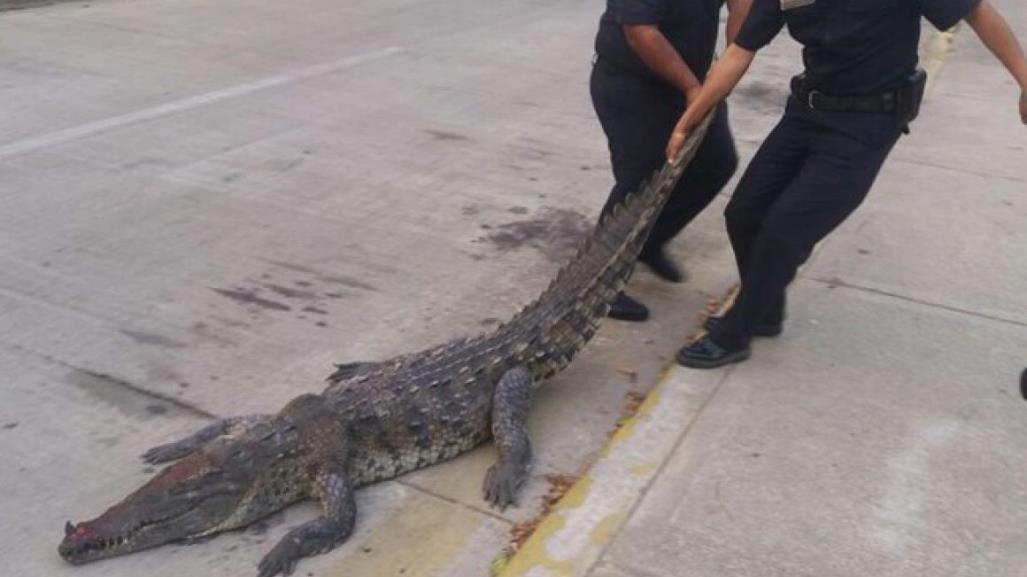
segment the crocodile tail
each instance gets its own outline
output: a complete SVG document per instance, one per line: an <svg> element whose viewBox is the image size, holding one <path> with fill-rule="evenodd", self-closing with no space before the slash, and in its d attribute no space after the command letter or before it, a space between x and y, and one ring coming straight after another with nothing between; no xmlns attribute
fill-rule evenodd
<svg viewBox="0 0 1027 577"><path fill-rule="evenodd" d="M712 119L711 113L697 128L686 142L677 163L666 165L641 184L636 192L629 195L604 216L583 243L573 259L563 267L545 291L510 321L498 329L497 335L526 352L538 378L546 377L565 367L573 357L593 336L616 296L623 288L633 271L640 251L659 214L686 166L692 159Z"/></svg>

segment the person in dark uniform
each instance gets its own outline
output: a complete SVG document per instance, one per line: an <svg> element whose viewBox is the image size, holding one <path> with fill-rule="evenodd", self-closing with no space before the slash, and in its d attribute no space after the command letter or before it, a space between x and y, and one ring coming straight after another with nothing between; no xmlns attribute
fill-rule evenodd
<svg viewBox="0 0 1027 577"><path fill-rule="evenodd" d="M596 57L590 79L591 94L595 110L608 140L615 184L602 211L604 215L664 163L665 144L689 99L695 97L712 62L718 37L719 15L725 0L608 0L595 41ZM666 254L664 246L706 207L731 178L737 166L737 155L728 123L726 106L721 105L703 143L656 222L639 258L660 277L671 282L681 282L684 276ZM610 317L641 322L650 316L644 305L622 293L612 305ZM751 0L726 0L729 12L726 35L730 44L744 20Z"/></svg>
<svg viewBox="0 0 1027 577"><path fill-rule="evenodd" d="M743 176L725 212L727 227L741 279L741 290L728 313L707 322L708 335L679 351L678 361L685 366L705 369L744 360L748 357L751 336L776 336L781 330L785 312L785 290L816 244L836 227L863 201L892 147L917 113L926 75L917 69L921 15L939 29L948 29L964 18L1020 85L1019 115L1027 125L1027 57L1005 20L987 0L754 0L751 11L736 39L713 68L706 83L677 124L667 146L667 159L675 158L686 136L738 84L758 50L766 45L787 25L792 36L804 46L805 73L792 80L791 93L783 118L766 139Z"/></svg>

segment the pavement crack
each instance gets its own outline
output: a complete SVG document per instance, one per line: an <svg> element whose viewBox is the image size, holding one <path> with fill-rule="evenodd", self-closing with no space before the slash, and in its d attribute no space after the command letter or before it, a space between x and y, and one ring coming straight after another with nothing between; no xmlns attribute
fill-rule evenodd
<svg viewBox="0 0 1027 577"><path fill-rule="evenodd" d="M492 518L511 526L514 522L509 519L486 508L474 506L451 497L436 492L421 486L411 481L400 478L393 480L398 484L408 488L455 505L468 509L472 511Z"/></svg>
<svg viewBox="0 0 1027 577"><path fill-rule="evenodd" d="M883 296L908 302L931 308L935 308L997 322L1009 324L1021 327L1027 327L1027 322L1016 320L935 302L870 287L853 284L838 278L824 278L803 276L802 279L832 287L840 287L851 290Z"/></svg>
<svg viewBox="0 0 1027 577"><path fill-rule="evenodd" d="M1022 184L1026 181L1022 178L1001 174L996 174L992 172L976 170L962 166L957 166L950 164L937 163L920 159L899 157L893 161L897 163L903 163L935 169L938 169L983 178L1001 180Z"/></svg>

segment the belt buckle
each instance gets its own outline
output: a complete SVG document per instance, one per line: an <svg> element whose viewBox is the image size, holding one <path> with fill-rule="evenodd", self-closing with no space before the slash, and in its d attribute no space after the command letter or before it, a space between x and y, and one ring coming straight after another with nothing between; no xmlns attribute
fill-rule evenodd
<svg viewBox="0 0 1027 577"><path fill-rule="evenodd" d="M807 99L807 103L808 107L812 110L816 110L814 103L814 98L816 95L821 94L818 90L811 90L808 94Z"/></svg>

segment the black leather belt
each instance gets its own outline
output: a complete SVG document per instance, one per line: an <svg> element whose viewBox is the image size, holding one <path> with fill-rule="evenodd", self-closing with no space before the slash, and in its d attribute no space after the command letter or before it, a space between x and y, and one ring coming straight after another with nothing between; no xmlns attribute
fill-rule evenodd
<svg viewBox="0 0 1027 577"><path fill-rule="evenodd" d="M793 78L791 84L791 92L798 100L813 110L833 112L893 112L897 110L897 93L893 91L876 95L842 96L828 95L816 90L810 90L805 87L804 77L800 75Z"/></svg>

